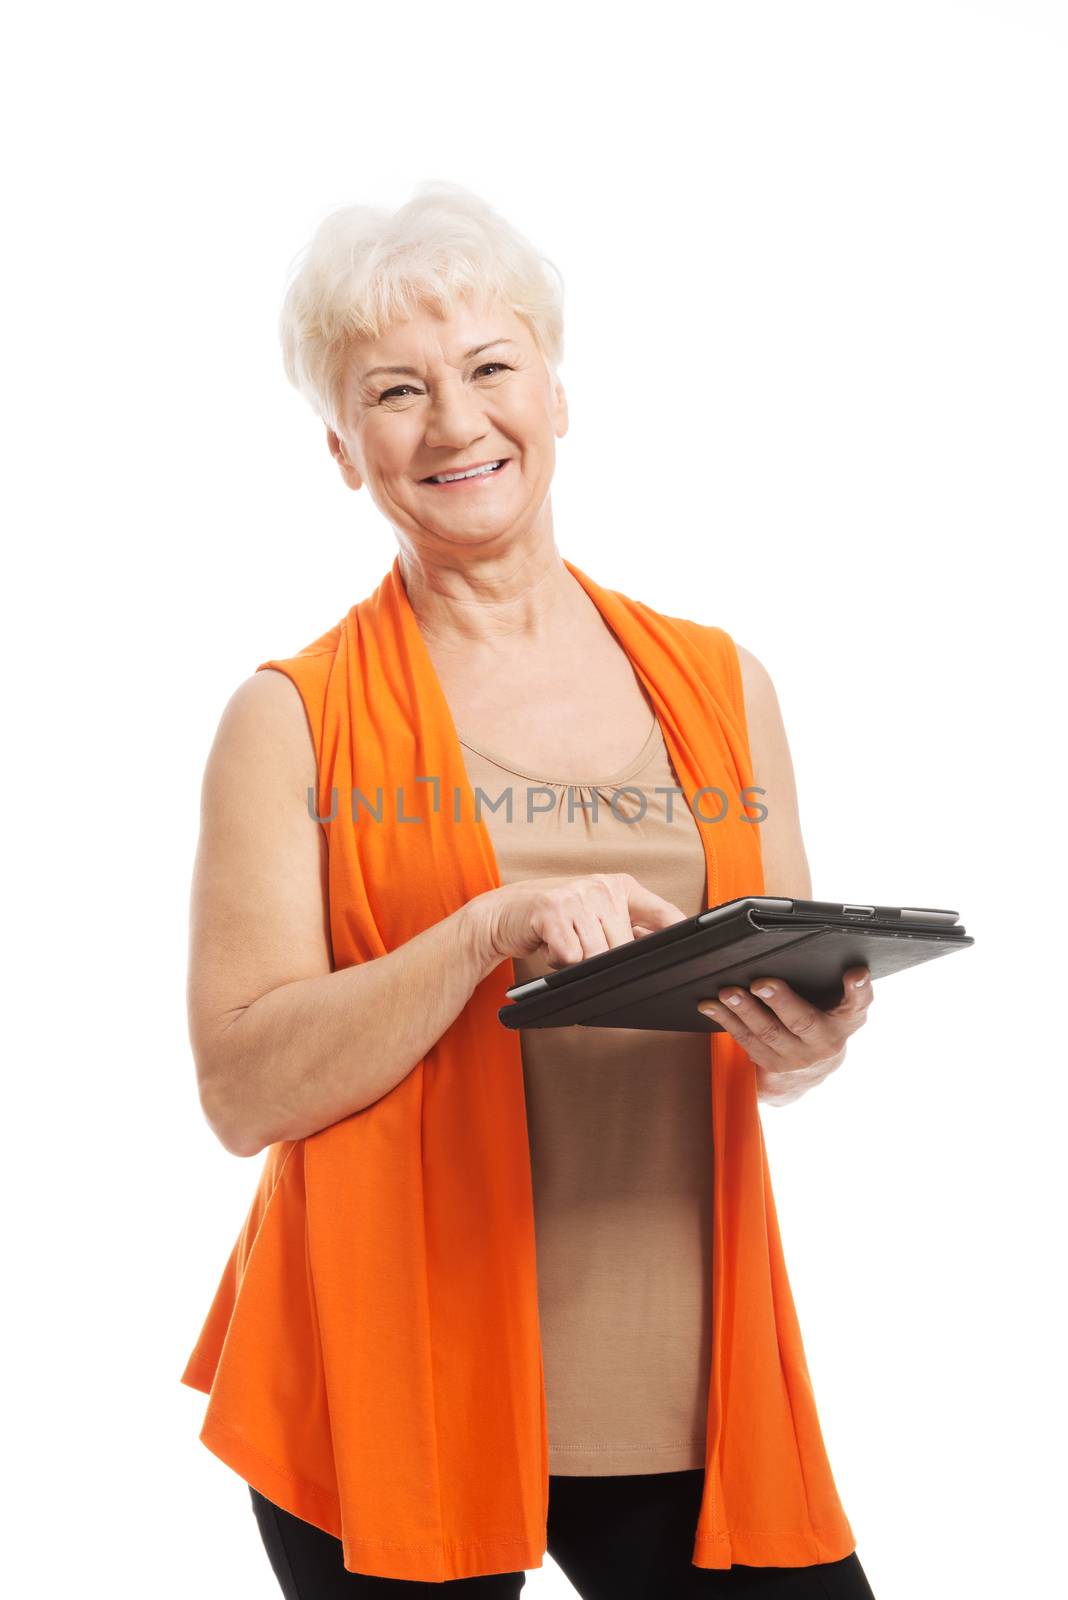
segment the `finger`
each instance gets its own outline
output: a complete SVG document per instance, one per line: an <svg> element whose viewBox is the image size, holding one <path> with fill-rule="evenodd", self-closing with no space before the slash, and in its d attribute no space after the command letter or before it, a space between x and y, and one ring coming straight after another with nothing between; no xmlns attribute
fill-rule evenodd
<svg viewBox="0 0 1068 1600"><path fill-rule="evenodd" d="M591 955L601 953L607 946L604 930L599 919L577 900L573 903L569 902L555 905L547 912L542 927L543 951L548 964L555 970L576 964Z"/></svg>
<svg viewBox="0 0 1068 1600"><path fill-rule="evenodd" d="M650 930L658 930L685 919L686 914L679 907L634 880L627 887L627 909L631 924L638 922Z"/></svg>
<svg viewBox="0 0 1068 1600"><path fill-rule="evenodd" d="M698 1003L698 1009L712 1020L720 1024L723 1029L738 1041L740 1045L750 1053L755 1050L759 1055L760 1043L751 1033L732 1007L709 1000L703 1000Z"/></svg>
<svg viewBox="0 0 1068 1600"><path fill-rule="evenodd" d="M728 984L718 992L718 999L725 1013L737 1019L752 1037L772 1059L778 1055L797 1055L798 1039L773 1010L745 990Z"/></svg>
<svg viewBox="0 0 1068 1600"><path fill-rule="evenodd" d="M585 959L603 952L612 946L611 920L607 912L578 901L569 912L575 935L581 947L582 955L577 959ZM629 924L626 931L630 938Z"/></svg>
<svg viewBox="0 0 1068 1600"><path fill-rule="evenodd" d="M627 895L621 892L618 886L604 885L603 900L597 907L608 941L609 947L614 948L620 945L634 942L635 933Z"/></svg>
<svg viewBox="0 0 1068 1600"><path fill-rule="evenodd" d="M873 988L870 971L866 966L858 966L846 970L843 974L843 998L826 1014L831 1015L847 1015L866 1012L873 999Z"/></svg>
<svg viewBox="0 0 1068 1600"><path fill-rule="evenodd" d="M608 884L595 884L592 890L588 884L580 888L568 883L566 896L553 908L553 931L551 964L558 968L574 964L612 948L634 940L625 897L613 893Z"/></svg>
<svg viewBox="0 0 1068 1600"><path fill-rule="evenodd" d="M634 936L626 898L604 877L595 877L593 885L573 886L569 905L565 909L565 914L570 912L576 933L582 945L585 958L633 941Z"/></svg>
<svg viewBox="0 0 1068 1600"><path fill-rule="evenodd" d="M792 1035L806 1046L815 1060L837 1052L862 1023L871 1000L870 973L866 967L848 968L843 978L845 998L833 1008L825 1009L812 1005L782 980L777 978L756 979L750 984L750 1001L759 1000L776 1014ZM744 1001L739 1009L744 1013L751 1029L764 1039L770 1048L779 1049L783 1042L774 1038L770 1031L764 1033L750 1015Z"/></svg>
<svg viewBox="0 0 1068 1600"><path fill-rule="evenodd" d="M830 1020L827 1012L807 1001L782 979L774 978L753 980L749 987L750 992L737 990L746 998L739 1010L744 1014L751 1029L766 1039L769 1048L780 1049L794 1056L799 1040L817 1056L832 1054L841 1046L841 1023ZM761 1004L778 1018L786 1032L780 1036L768 1027L766 1036L750 1017L750 1006Z"/></svg>
<svg viewBox="0 0 1068 1600"><path fill-rule="evenodd" d="M632 942L638 937L684 918L685 914L676 906L647 890L628 874L598 874L593 877L593 903L599 915L610 947Z"/></svg>

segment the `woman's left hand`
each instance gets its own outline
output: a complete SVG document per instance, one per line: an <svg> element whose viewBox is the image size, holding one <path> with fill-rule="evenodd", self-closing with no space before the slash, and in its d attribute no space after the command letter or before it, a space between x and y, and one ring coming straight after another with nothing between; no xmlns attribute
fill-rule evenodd
<svg viewBox="0 0 1068 1600"><path fill-rule="evenodd" d="M808 1002L779 978L757 979L746 989L731 984L718 991L718 1001L700 1001L697 1008L723 1026L743 1047L757 1068L758 1099L774 1104L785 1104L800 1097L836 1069L844 1058L847 1039L865 1023L873 995L869 970L861 965L843 973L843 1000L826 1012Z"/></svg>

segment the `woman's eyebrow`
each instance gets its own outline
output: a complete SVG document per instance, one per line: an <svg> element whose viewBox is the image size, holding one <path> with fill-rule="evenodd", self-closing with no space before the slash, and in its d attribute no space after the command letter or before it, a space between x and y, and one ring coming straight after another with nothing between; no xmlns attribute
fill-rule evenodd
<svg viewBox="0 0 1068 1600"><path fill-rule="evenodd" d="M409 366L380 366L370 369L362 374L361 381L365 381L374 375L388 373L418 376L418 370ZM513 345L513 340L506 338L497 338L475 347L465 352L463 359L468 360L485 350L499 344L508 343Z"/></svg>

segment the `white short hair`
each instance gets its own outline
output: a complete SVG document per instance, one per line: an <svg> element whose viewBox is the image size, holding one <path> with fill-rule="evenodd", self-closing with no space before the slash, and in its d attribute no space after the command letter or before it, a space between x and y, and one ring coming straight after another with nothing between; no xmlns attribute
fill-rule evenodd
<svg viewBox="0 0 1068 1600"><path fill-rule="evenodd" d="M291 265L278 327L287 377L329 426L336 431L347 348L352 338L379 338L392 324L426 307L446 316L468 295L479 305L498 297L527 323L553 377L563 357L563 279L556 266L478 195L455 183L433 179L418 186L413 198L395 212L367 205L348 206L328 214Z"/></svg>

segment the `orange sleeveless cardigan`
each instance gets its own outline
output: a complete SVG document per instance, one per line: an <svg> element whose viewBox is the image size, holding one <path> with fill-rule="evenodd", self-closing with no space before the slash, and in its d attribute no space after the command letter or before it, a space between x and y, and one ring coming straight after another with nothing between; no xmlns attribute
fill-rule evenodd
<svg viewBox="0 0 1068 1600"><path fill-rule="evenodd" d="M305 1139L271 1145L246 1219L180 1382L210 1395L199 1439L274 1503L341 1539L348 1571L431 1582L541 1567L547 1543L548 1439L538 1311L532 1191L520 1038L495 1015L516 975L509 959L491 972L425 1058L380 1100ZM318 814L328 834L330 924L337 969L384 955L501 880L485 824L476 817L454 722L403 586L398 557L375 591L297 656L261 663L288 673L304 700L318 760ZM711 1362L704 1489L691 1552L694 1566L718 1570L733 1564L801 1566L840 1559L856 1547L825 1452L780 1241L751 1061L726 1032L709 1034L714 1158ZM737 651L723 629L669 616L598 584L565 560L626 653L655 707L685 800L702 820L710 905L763 889L758 825L745 819L739 791L753 783Z"/></svg>

